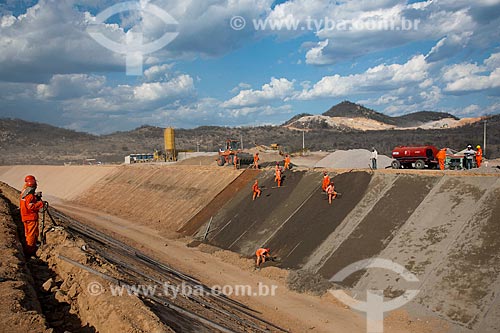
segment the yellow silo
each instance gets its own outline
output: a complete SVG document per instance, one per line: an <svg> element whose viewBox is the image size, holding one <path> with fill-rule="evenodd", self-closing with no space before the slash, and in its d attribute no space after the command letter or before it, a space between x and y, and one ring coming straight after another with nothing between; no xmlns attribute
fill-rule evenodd
<svg viewBox="0 0 500 333"><path fill-rule="evenodd" d="M177 157L175 146L174 128L169 127L164 129L164 139L166 158L167 160L174 161L178 158Z"/></svg>

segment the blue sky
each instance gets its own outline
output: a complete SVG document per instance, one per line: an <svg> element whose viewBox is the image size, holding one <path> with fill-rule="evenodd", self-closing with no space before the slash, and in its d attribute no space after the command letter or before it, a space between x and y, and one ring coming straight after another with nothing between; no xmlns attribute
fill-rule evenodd
<svg viewBox="0 0 500 333"><path fill-rule="evenodd" d="M131 129L144 124L190 128L202 125L240 126L281 123L299 113L319 114L343 100L353 101L389 115L398 115L424 110L448 112L462 118L500 113L500 0L442 0L420 1L384 0L331 1L301 0L280 1L264 0L148 0L131 1L139 8L120 12L101 22L98 15L122 2L90 0L8 0L0 2L0 116L20 118L93 133L104 133ZM140 75L126 75L126 56L96 41L90 31L97 31L108 39L125 46L137 33L143 37L143 44L155 41L167 32L175 33L175 38L150 54L139 47L142 57ZM162 18L165 13L174 20L167 26Z"/></svg>

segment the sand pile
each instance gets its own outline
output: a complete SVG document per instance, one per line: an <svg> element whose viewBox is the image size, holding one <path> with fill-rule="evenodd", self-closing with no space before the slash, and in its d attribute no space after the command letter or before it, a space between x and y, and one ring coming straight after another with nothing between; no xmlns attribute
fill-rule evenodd
<svg viewBox="0 0 500 333"><path fill-rule="evenodd" d="M314 167L331 168L368 168L371 164L371 152L367 150L363 149L353 149L351 150L339 150L332 153L328 155L318 162L316 163ZM378 165L378 169L383 169L390 165L392 160L391 158L384 155L379 154L377 163Z"/></svg>

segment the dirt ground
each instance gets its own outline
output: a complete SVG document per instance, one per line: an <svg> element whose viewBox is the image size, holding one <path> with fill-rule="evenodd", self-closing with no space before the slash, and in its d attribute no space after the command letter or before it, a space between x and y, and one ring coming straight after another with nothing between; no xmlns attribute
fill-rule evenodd
<svg viewBox="0 0 500 333"><path fill-rule="evenodd" d="M70 236L62 229L54 226L51 222L47 222L46 244L41 246L37 252L37 257L26 259L22 252L21 243L18 236L19 214L17 207L12 202L18 198L19 193L0 182L0 238L0 254L2 258L0 266L0 295L3 300L0 309L0 329L4 332L117 332L172 332L136 297L113 297L109 290L104 289L98 294L91 293L90 285L106 286L108 282L101 277L61 258L64 257L114 278L120 278L118 271L111 265L98 257L82 250L83 242Z"/></svg>
<svg viewBox="0 0 500 333"><path fill-rule="evenodd" d="M24 257L16 226L11 216L11 208L4 196L0 193L0 255L2 259L0 263L0 297L2 300L0 307L0 327L3 331L16 332L49 332L45 318L42 314L40 302L38 300L34 287L34 283Z"/></svg>

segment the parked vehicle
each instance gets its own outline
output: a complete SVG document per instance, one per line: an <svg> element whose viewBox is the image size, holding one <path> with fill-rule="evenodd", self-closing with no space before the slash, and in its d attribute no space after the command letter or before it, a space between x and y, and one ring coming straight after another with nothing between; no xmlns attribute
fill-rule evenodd
<svg viewBox="0 0 500 333"><path fill-rule="evenodd" d="M247 153L242 152L240 145L240 141L232 139L227 139L225 143L225 147L219 149L219 157L216 163L220 166L224 166L226 164L230 164L230 165L234 163L234 157L237 156L238 160L237 162L241 165L245 164L248 165L253 163L253 156Z"/></svg>
<svg viewBox="0 0 500 333"><path fill-rule="evenodd" d="M456 170L465 169L466 167L465 156L465 152L466 148L461 151L456 151L449 149L451 153L452 154L447 154L446 163L447 168L451 170ZM472 167L475 168L477 167L475 157L472 161Z"/></svg>
<svg viewBox="0 0 500 333"><path fill-rule="evenodd" d="M393 160L391 164L392 168L396 169L405 168L411 168L413 167L417 169L432 168L438 168L438 162L435 156L439 150L435 146L429 145L424 146L400 146L393 148L392 154Z"/></svg>

